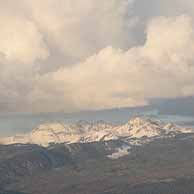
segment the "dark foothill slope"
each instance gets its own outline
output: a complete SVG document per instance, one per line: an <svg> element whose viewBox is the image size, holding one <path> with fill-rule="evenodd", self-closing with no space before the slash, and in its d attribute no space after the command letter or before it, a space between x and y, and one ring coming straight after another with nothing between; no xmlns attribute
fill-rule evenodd
<svg viewBox="0 0 194 194"><path fill-rule="evenodd" d="M97 194L188 194L193 194L194 186L194 134L182 134L175 137L168 138L156 139L140 146L131 146L129 154L114 160L106 157L122 146L127 144L125 139L121 140L80 144L79 143L67 145L64 144L52 145L46 148L34 145L18 145L0 146L0 179L1 187L5 190L9 190L31 194Z"/></svg>

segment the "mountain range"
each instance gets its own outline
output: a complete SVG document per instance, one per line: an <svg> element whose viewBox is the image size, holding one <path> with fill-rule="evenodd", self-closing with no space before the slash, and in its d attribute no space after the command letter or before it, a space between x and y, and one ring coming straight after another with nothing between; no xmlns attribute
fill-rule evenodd
<svg viewBox="0 0 194 194"><path fill-rule="evenodd" d="M133 118L126 123L121 125L117 125L109 124L103 121L92 123L81 121L72 124L60 123L48 123L42 124L34 129L29 133L17 135L12 137L1 137L0 142L0 194L101 194L194 194L194 130L178 126L172 123L166 123L149 119Z"/></svg>
<svg viewBox="0 0 194 194"><path fill-rule="evenodd" d="M79 121L73 124L57 123L47 123L39 125L37 128L33 129L30 133L22 134L18 134L14 136L8 137L0 138L0 144L37 144L43 146L47 146L50 144L64 143L68 144L75 143L83 143L103 141L116 140L122 138L135 138L139 139L143 137L153 138L166 136L181 133L191 133L194 131L188 128L180 127L171 123L165 123L148 119L137 118L130 119L127 123L120 125L115 125L107 123L103 121L99 121L94 123L90 123L85 121Z"/></svg>

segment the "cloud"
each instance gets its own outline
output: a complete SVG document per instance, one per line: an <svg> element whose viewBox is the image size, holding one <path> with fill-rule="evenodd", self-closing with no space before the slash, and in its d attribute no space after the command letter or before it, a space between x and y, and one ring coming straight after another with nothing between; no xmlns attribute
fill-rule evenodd
<svg viewBox="0 0 194 194"><path fill-rule="evenodd" d="M75 111L85 109L96 109L116 107L135 106L149 103L150 98L162 97L167 98L182 96L193 95L194 80L193 76L194 48L194 17L193 13L194 3L190 0L171 0L150 0L149 4L144 0L111 0L107 1L101 0L70 0L47 0L43 1L35 0L22 0L15 2L11 0L4 1L0 0L0 107L2 111L32 112L47 111Z"/></svg>
<svg viewBox="0 0 194 194"><path fill-rule="evenodd" d="M123 48L129 45L133 40L131 29L137 21L137 19L129 16L132 15L130 10L133 2L133 0L111 0L107 1L101 0L74 0L76 1L68 0L60 0L56 1L52 0L41 1L37 0L23 0L23 6L24 8L39 27L42 31L50 44L58 49L67 57L79 60L89 56L101 49L109 45L117 48Z"/></svg>
<svg viewBox="0 0 194 194"><path fill-rule="evenodd" d="M39 31L39 30L34 23L21 15L12 13L7 7L8 6L2 6L0 12L0 24L1 28L0 33L0 52L2 57L6 60L11 63L19 63L32 64L35 60L40 59L42 60L48 57L49 53L49 52L45 43L42 35Z"/></svg>
<svg viewBox="0 0 194 194"><path fill-rule="evenodd" d="M38 77L35 90L29 95L34 99L40 98L48 100L50 109L60 108L66 110L70 109L75 110L89 109L108 108L118 106L134 106L146 104L149 98L162 97L173 97L193 94L194 78L193 80L194 67L193 63L194 59L193 55L194 51L194 31L193 20L189 17L185 15L171 18L165 17L159 17L152 20L147 27L147 38L144 45L131 48L126 51L110 47L106 47L96 54L90 57L83 62L68 68L62 68L50 73ZM42 106L45 106L43 101Z"/></svg>

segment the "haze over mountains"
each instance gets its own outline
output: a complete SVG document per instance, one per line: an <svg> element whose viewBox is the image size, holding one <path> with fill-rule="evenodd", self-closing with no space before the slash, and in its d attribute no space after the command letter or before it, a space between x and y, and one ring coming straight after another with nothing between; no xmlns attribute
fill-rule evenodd
<svg viewBox="0 0 194 194"><path fill-rule="evenodd" d="M172 122L183 126L187 126L194 127L194 101L193 97L184 98L166 99L154 99L150 100L150 105L141 107L128 108L124 108L106 109L95 111L84 111L72 113L67 113L61 112L55 113L49 112L51 113L27 114L0 114L0 136L9 136L14 135L20 133L25 133L29 132L34 128L43 123L47 122L74 123L80 120L85 120L89 122L95 122L100 120L104 120L106 122L114 124L123 124L127 122L131 118L135 117L139 117L155 119L161 120L167 122Z"/></svg>

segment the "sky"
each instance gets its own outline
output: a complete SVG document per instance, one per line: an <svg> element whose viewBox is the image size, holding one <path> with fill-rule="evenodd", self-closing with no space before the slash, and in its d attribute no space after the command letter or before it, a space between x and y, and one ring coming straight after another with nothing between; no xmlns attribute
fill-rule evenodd
<svg viewBox="0 0 194 194"><path fill-rule="evenodd" d="M190 0L92 0L20 0L16 1L10 0L0 0L0 107L1 113L14 112L55 112L59 111L72 112L83 110L92 110L119 107L133 107L149 104L150 99L165 98L176 98L194 96L194 1Z"/></svg>

